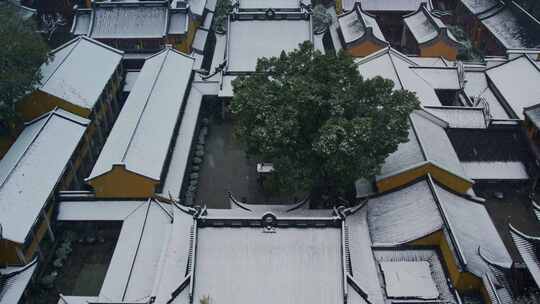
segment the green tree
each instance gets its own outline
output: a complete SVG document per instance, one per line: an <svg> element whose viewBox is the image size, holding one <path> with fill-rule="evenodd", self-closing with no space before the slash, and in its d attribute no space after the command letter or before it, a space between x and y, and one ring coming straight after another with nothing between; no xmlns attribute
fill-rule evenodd
<svg viewBox="0 0 540 304"><path fill-rule="evenodd" d="M0 49L0 121L2 125L0 130L5 131L13 128L18 120L18 116L15 110L15 103L27 94L32 91L41 80L40 67L48 58L48 49L47 45L42 38L36 31L36 26L33 20L23 20L12 5L5 3L0 5L0 41L2 41L2 46Z"/></svg>
<svg viewBox="0 0 540 304"><path fill-rule="evenodd" d="M408 115L420 105L414 93L401 90L394 90L392 81L378 77L366 81L361 77L352 58L345 54L324 55L306 41L299 48L287 54L283 52L280 57L259 58L255 74L239 77L233 82L234 94L231 105L231 110L235 118L235 134L246 149L247 154L274 163L275 172L272 177L282 189L311 191L312 199L327 196L331 199L341 196L351 197L354 181L361 177L370 178L377 174L385 158L397 149L398 144L406 142L408 137Z"/></svg>

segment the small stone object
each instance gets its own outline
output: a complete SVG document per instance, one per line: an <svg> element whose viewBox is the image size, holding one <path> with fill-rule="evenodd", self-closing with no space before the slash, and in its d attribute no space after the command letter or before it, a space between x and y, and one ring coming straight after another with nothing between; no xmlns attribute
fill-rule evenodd
<svg viewBox="0 0 540 304"><path fill-rule="evenodd" d="M504 194L502 192L496 191L498 192L494 192L494 194L493 194L495 198L500 199L504 199Z"/></svg>
<svg viewBox="0 0 540 304"><path fill-rule="evenodd" d="M198 189L197 188L196 186L191 185L188 187L188 191L190 192L194 192Z"/></svg>
<svg viewBox="0 0 540 304"><path fill-rule="evenodd" d="M204 125L208 125L209 123L209 119L208 118L205 118L201 119L201 124Z"/></svg>
<svg viewBox="0 0 540 304"><path fill-rule="evenodd" d="M198 180L191 180L190 182L190 186L197 186L198 184Z"/></svg>
<svg viewBox="0 0 540 304"><path fill-rule="evenodd" d="M194 172L199 172L200 170L200 166L195 165L191 167L191 171Z"/></svg>
<svg viewBox="0 0 540 304"><path fill-rule="evenodd" d="M96 240L96 237L94 236L87 236L86 238L86 242L89 244L93 244Z"/></svg>
<svg viewBox="0 0 540 304"><path fill-rule="evenodd" d="M204 152L202 151L196 151L195 154L195 156L202 158L204 156Z"/></svg>
<svg viewBox="0 0 540 304"><path fill-rule="evenodd" d="M203 150L204 150L204 145L202 145L198 144L197 146L196 144L196 151Z"/></svg>
<svg viewBox="0 0 540 304"><path fill-rule="evenodd" d="M56 268L62 268L63 266L63 259L59 258L58 258L54 260L53 265Z"/></svg>
<svg viewBox="0 0 540 304"><path fill-rule="evenodd" d="M47 275L43 276L40 282L45 288L49 289L53 287L54 282L56 279L58 275L58 271L54 271Z"/></svg>
<svg viewBox="0 0 540 304"><path fill-rule="evenodd" d="M207 126L205 126L201 128L200 133L201 134L204 136L207 136L208 134L208 130L209 130Z"/></svg>
<svg viewBox="0 0 540 304"><path fill-rule="evenodd" d="M194 157L193 160L193 164L198 165L202 163L202 159L199 157Z"/></svg>
<svg viewBox="0 0 540 304"><path fill-rule="evenodd" d="M199 177L199 173L193 172L195 173L191 173L190 175L190 179L193 180L197 180Z"/></svg>

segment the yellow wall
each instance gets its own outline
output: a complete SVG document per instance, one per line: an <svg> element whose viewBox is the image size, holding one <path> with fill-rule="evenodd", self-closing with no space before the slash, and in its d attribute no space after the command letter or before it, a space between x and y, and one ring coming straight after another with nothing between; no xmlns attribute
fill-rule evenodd
<svg viewBox="0 0 540 304"><path fill-rule="evenodd" d="M107 197L112 198L124 197L125 198L145 198L153 196L158 182L126 170L124 166L119 165L115 165L112 170L100 176L96 177L88 182L95 191L96 197L103 198Z"/></svg>
<svg viewBox="0 0 540 304"><path fill-rule="evenodd" d="M186 34L186 38L181 42L177 44L176 44L175 48L180 51L187 54L191 53L192 47L192 43L194 39L195 34L199 26L200 22L199 20L193 20L190 16L189 23L188 31Z"/></svg>
<svg viewBox="0 0 540 304"><path fill-rule="evenodd" d="M19 244L12 242L8 240L1 240L0 243L0 266L2 266L7 263L8 264L14 265L15 264L19 264L19 260L16 253L16 249L19 245Z"/></svg>
<svg viewBox="0 0 540 304"><path fill-rule="evenodd" d="M338 15L342 13L343 11L342 0L336 0L335 8L336 12Z"/></svg>
<svg viewBox="0 0 540 304"><path fill-rule="evenodd" d="M385 192L407 184L417 179L430 173L432 177L442 184L457 192L464 193L472 186L472 182L465 180L429 163L428 163L419 167L411 169L396 175L377 181L377 187L380 192Z"/></svg>
<svg viewBox="0 0 540 304"><path fill-rule="evenodd" d="M452 252L445 236L443 232L440 230L425 237L410 243L411 245L424 246L435 246L439 248L441 252L452 283L457 290L462 293L465 292L480 292L483 287L481 279L470 273L460 271L456 260Z"/></svg>
<svg viewBox="0 0 540 304"><path fill-rule="evenodd" d="M91 112L90 109L83 108L67 102L61 99L38 90L37 90L16 104L17 113L20 113L24 121L29 121L43 114L52 110L56 107L60 108L83 117L88 118Z"/></svg>
<svg viewBox="0 0 540 304"><path fill-rule="evenodd" d="M369 55L383 48L385 48L384 47L371 41L364 41L356 45L349 48L347 48L347 51L351 56L356 57L364 57Z"/></svg>
<svg viewBox="0 0 540 304"><path fill-rule="evenodd" d="M8 240L2 240L0 243L0 265L7 263L13 265L21 263L17 255L17 248L21 248L22 244L15 243ZM34 235L32 236L32 240L30 244L24 253L23 253L27 262L31 260L34 256L38 249L39 244L45 235L48 232L47 223L45 220L41 220L42 216L40 212L39 219L41 223L39 227L34 227ZM51 205L46 213L50 221L54 209L55 208Z"/></svg>
<svg viewBox="0 0 540 304"><path fill-rule="evenodd" d="M435 43L424 46L420 45L420 56L425 57L437 57L441 56L449 60L455 60L457 56L458 51L456 47L451 45L443 40L440 40Z"/></svg>

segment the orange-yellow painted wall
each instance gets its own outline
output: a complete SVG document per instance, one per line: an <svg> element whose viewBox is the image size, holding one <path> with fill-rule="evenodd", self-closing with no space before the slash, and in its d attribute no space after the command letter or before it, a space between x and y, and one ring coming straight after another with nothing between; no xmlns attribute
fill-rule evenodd
<svg viewBox="0 0 540 304"><path fill-rule="evenodd" d="M430 173L434 179L453 190L461 193L465 193L472 186L472 182L461 178L450 173L449 172L431 164L430 162L426 164L387 178L377 181L377 187L380 192L385 192L407 184L417 179Z"/></svg>
<svg viewBox="0 0 540 304"><path fill-rule="evenodd" d="M128 171L122 166L113 166L112 170L87 182L94 188L96 197L103 198L117 198L121 197L128 198L147 198L153 196L158 182L152 180Z"/></svg>
<svg viewBox="0 0 540 304"><path fill-rule="evenodd" d="M419 246L434 246L438 247L442 255L443 260L450 277L450 279L454 287L461 293L474 292L482 292L483 286L482 280L469 272L460 272L455 256L451 250L443 231L439 230L425 237L412 242L409 244ZM486 303L490 303L488 300Z"/></svg>
<svg viewBox="0 0 540 304"><path fill-rule="evenodd" d="M335 4L335 8L336 12L338 15L342 13L343 11L342 0L336 0Z"/></svg>
<svg viewBox="0 0 540 304"><path fill-rule="evenodd" d="M1 240L0 243L0 266L3 266L5 264L10 264L12 265L20 263L15 249L21 245L8 240Z"/></svg>
<svg viewBox="0 0 540 304"><path fill-rule="evenodd" d="M425 46L419 45L420 52L420 56L425 57L437 57L441 56L449 60L455 60L457 56L458 52L457 48L443 40L440 40L436 42Z"/></svg>
<svg viewBox="0 0 540 304"><path fill-rule="evenodd" d="M82 108L59 98L38 90L37 90L16 104L16 109L18 113L20 113L24 121L29 121L43 114L52 110L56 107L62 108L67 111L78 115L82 117L88 118L91 112L91 109Z"/></svg>
<svg viewBox="0 0 540 304"><path fill-rule="evenodd" d="M22 263L17 256L17 248L22 248L22 244L17 243L7 240L2 240L0 243L0 265L7 263L13 265ZM32 260L38 249L39 244L47 232L47 223L42 220L40 226L35 228L34 232L35 231L30 244L27 249L23 253L27 262ZM51 206L46 212L48 218L51 219L53 211L53 206ZM41 218L41 214L39 217Z"/></svg>
<svg viewBox="0 0 540 304"><path fill-rule="evenodd" d="M348 48L347 47L347 51L351 56L356 57L364 57L369 55L383 48L385 48L384 47L371 41L363 41L352 47Z"/></svg>

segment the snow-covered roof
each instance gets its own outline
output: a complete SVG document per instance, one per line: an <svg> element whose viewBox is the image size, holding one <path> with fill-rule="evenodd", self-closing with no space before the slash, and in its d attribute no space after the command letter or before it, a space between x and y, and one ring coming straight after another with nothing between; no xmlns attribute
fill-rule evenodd
<svg viewBox="0 0 540 304"><path fill-rule="evenodd" d="M540 288L540 237L531 236L524 233L509 224L510 234L515 245L518 251L537 286Z"/></svg>
<svg viewBox="0 0 540 304"><path fill-rule="evenodd" d="M523 163L519 161L481 161L477 162L473 161L474 162L461 162L466 172L467 176L474 180L496 180L500 181L507 180L505 181L520 180L528 180L529 176Z"/></svg>
<svg viewBox="0 0 540 304"><path fill-rule="evenodd" d="M500 1L498 0L461 0L461 3L465 5L473 14L477 14L488 11L489 10L493 8L498 6Z"/></svg>
<svg viewBox="0 0 540 304"><path fill-rule="evenodd" d="M339 228L277 228L275 233L264 233L260 227L224 228L205 227L199 229L197 244L197 262L195 274L196 282L194 292L194 299L200 299L207 294L217 303L312 303L317 304L338 303L343 301L341 253L341 234Z"/></svg>
<svg viewBox="0 0 540 304"><path fill-rule="evenodd" d="M447 171L463 179L468 180L464 170L450 141L445 130L449 126L446 122L425 111L422 110L413 112L410 116L409 142L400 144L395 152L389 155L382 166L380 174L375 179L381 180L386 178L423 165L429 163Z"/></svg>
<svg viewBox="0 0 540 304"><path fill-rule="evenodd" d="M207 0L188 0L189 7L189 11L194 15L202 17L204 13L205 7L207 4Z"/></svg>
<svg viewBox="0 0 540 304"><path fill-rule="evenodd" d="M456 107L452 106L434 107L429 106L424 108L427 111L431 113L445 121L448 122L450 128L480 129L484 129L487 128L487 124L486 119L483 108L475 107Z"/></svg>
<svg viewBox="0 0 540 304"><path fill-rule="evenodd" d="M416 181L398 190L378 195L368 200L368 220L372 238L374 245L397 245L424 237L439 229L443 230L462 268L480 277L485 273L490 272L489 266L479 252L479 246L483 255L502 265L509 265L512 261L485 207L475 198L452 192L441 186L428 177L427 179Z"/></svg>
<svg viewBox="0 0 540 304"><path fill-rule="evenodd" d="M511 265L512 260L484 205L464 196L449 191L437 184L433 184L433 192L436 197L447 228L453 237L455 249L459 254L463 260L464 266L466 270L480 277L485 273L491 273L490 267L483 258L487 257L490 261L494 261L501 265Z"/></svg>
<svg viewBox="0 0 540 304"><path fill-rule="evenodd" d="M175 145L168 168L167 175L163 183L162 193L165 198L171 196L177 200L179 197L186 169L189 164L189 157L191 149L191 143L194 136L196 128L203 97L204 94L193 85L191 88L178 133L175 141Z"/></svg>
<svg viewBox="0 0 540 304"><path fill-rule="evenodd" d="M59 221L123 221L141 205L145 201L135 201L127 200L113 201L109 200L101 201L86 201L62 201L59 205L57 219Z"/></svg>
<svg viewBox="0 0 540 304"><path fill-rule="evenodd" d="M337 19L345 44L349 45L364 39L373 39L379 43L383 44L387 44L386 40L375 18L363 11L359 5L357 5L354 10L351 11L338 16Z"/></svg>
<svg viewBox="0 0 540 304"><path fill-rule="evenodd" d="M300 19L298 20L237 20L230 22L228 31L227 52L228 61L227 66L228 72L253 72L256 70L257 58L279 56L283 50L288 52L298 48L299 44L305 41L312 41L312 36L311 25L310 20Z"/></svg>
<svg viewBox="0 0 540 304"><path fill-rule="evenodd" d="M515 49L536 48L540 48L540 36L537 34L540 29L540 22L515 2L516 1L510 1L507 6L500 3L493 8L477 16L483 24L500 43L507 49Z"/></svg>
<svg viewBox="0 0 540 304"><path fill-rule="evenodd" d="M389 300L400 298L399 294L408 294L410 298L431 300L447 303L456 303L455 294L451 291L441 258L437 251L433 249L395 249L391 248L387 249L381 249L379 248L374 250L375 257L380 266L381 270L390 268L395 276L389 278L382 270L381 272L385 280L395 284L386 287L391 289L396 296L390 298L390 293L386 293Z"/></svg>
<svg viewBox="0 0 540 304"><path fill-rule="evenodd" d="M53 59L49 62L41 66L42 79L38 89L46 93L59 98L80 107L92 110L105 88L107 84L115 72L122 59L123 52L110 47L97 41L83 36L79 36L56 49L52 51Z"/></svg>
<svg viewBox="0 0 540 304"><path fill-rule="evenodd" d="M124 80L123 92L125 92L129 93L132 89L138 77L140 71L138 70L128 70L125 75Z"/></svg>
<svg viewBox="0 0 540 304"><path fill-rule="evenodd" d="M171 35L182 35L188 31L189 22L189 18L187 13L182 9L171 9L169 12L169 17L167 33Z"/></svg>
<svg viewBox="0 0 540 304"><path fill-rule="evenodd" d="M424 3L422 3L417 11L404 17L404 22L418 44L423 44L428 43L437 38L443 39L447 38L451 42L457 43L456 39L448 30L448 29L441 19L431 14Z"/></svg>
<svg viewBox="0 0 540 304"><path fill-rule="evenodd" d="M368 220L372 241L376 245L401 245L416 240L432 233L442 228L443 223L428 184L428 181L423 180L393 192L374 197L369 199L368 208Z"/></svg>
<svg viewBox="0 0 540 304"><path fill-rule="evenodd" d="M452 62L447 60L443 57L427 57L413 56L409 56L410 61L411 60L420 66L427 67L450 67L452 64Z"/></svg>
<svg viewBox="0 0 540 304"><path fill-rule="evenodd" d="M161 298L157 303L165 303L181 281L176 276L183 278L186 270L192 217L175 207L150 200L143 203L123 221L122 228L109 267L99 294L99 299L103 301L126 302L132 302L155 295L160 288L168 287L165 299ZM173 259L176 263L171 263Z"/></svg>
<svg viewBox="0 0 540 304"><path fill-rule="evenodd" d="M540 72L540 67L527 56L521 56L497 66L486 70L486 74L489 80L504 99L513 112L515 118L524 119L523 112L525 108L533 106L540 103Z"/></svg>
<svg viewBox="0 0 540 304"><path fill-rule="evenodd" d="M387 47L364 58L356 60L360 74L366 78L372 78L378 76L389 79L393 81L395 89L404 89L415 92L422 105L440 106L441 104L433 86L429 81L423 78L423 76L411 67L416 67L419 65L411 60L405 55L390 47Z"/></svg>
<svg viewBox="0 0 540 304"><path fill-rule="evenodd" d="M426 300L433 299L437 299L439 296L439 292L431 274L430 266L428 262L424 261L407 262L405 261L384 261L379 263L385 280L386 295L391 298L414 298Z"/></svg>
<svg viewBox="0 0 540 304"><path fill-rule="evenodd" d="M3 238L19 243L24 243L32 227L60 181L68 165L73 153L78 145L86 129L88 120L60 109L56 109L43 115L28 123L13 145L0 161L0 221L3 231Z"/></svg>
<svg viewBox="0 0 540 304"><path fill-rule="evenodd" d="M437 300L454 302L454 297L447 284L447 277L436 251L425 249L406 249L386 243L383 249L372 242L372 222L387 221L386 229L407 228L413 225L428 235L434 230L445 229L452 249L463 253L470 266L476 257L483 263L478 251L478 245L497 261L502 261L497 244L500 240L483 206L474 201L460 197L453 193L441 194L444 190L427 178L396 192L384 194L386 201L371 198L368 203L341 211L304 209L292 216L277 206L247 206L258 210L251 211L240 208L227 210L207 209L198 210L175 204L163 203L155 199L137 202L138 206L125 218L113 256L97 301L134 302L154 297L155 303L191 303L208 295L214 302L239 303L261 302L266 303L341 303L345 297L350 304L383 304L388 298L383 291L385 279L378 267L387 262L414 262L419 264L391 268L399 273L410 266L419 277L434 284L428 291L414 284L415 296L430 298L437 292ZM469 208L481 207L484 212L471 211L476 218L472 228L481 229L483 238L463 234L456 226L461 225L461 221L450 207L458 203L459 212L470 212ZM407 214L401 206L409 206L409 210L423 213L423 218L404 220L398 218L397 213ZM378 215L372 211L378 207L398 210L391 217L389 213ZM75 207L74 202L61 203L61 209ZM425 220L437 222L431 229L425 229ZM97 208L103 204L99 201L84 201ZM262 228L262 221L275 225L273 229ZM431 282L426 278L426 266L431 274ZM488 266L482 263L484 272L490 271ZM391 284L387 279L386 287L392 289ZM318 215L324 211L329 215Z"/></svg>
<svg viewBox="0 0 540 304"><path fill-rule="evenodd" d="M180 112L191 77L194 59L170 48L166 48L158 54L148 58L140 72L136 82L122 109L113 127L88 179L92 179L106 173L112 169L113 165L125 165L125 169L156 181L160 180L169 151L172 136L180 116Z"/></svg>
<svg viewBox="0 0 540 304"><path fill-rule="evenodd" d="M204 52L206 45L207 39L209 32L209 31L205 29L199 28L196 32L192 45L193 51L200 54L204 54Z"/></svg>
<svg viewBox="0 0 540 304"><path fill-rule="evenodd" d="M266 0L238 0L240 10L266 9L270 8L273 9L284 9L288 10L299 9L302 3L306 5L312 4L310 0L274 0L270 1Z"/></svg>
<svg viewBox="0 0 540 304"><path fill-rule="evenodd" d="M38 263L38 259L36 257L31 263L22 267L12 267L0 268L0 276L6 276L5 282L0 282L0 304L10 304L19 303L25 290L29 283L37 267Z"/></svg>
<svg viewBox="0 0 540 304"><path fill-rule="evenodd" d="M456 91L461 89L457 68L453 67L410 67L420 77L428 82L434 89L439 90L454 90Z"/></svg>
<svg viewBox="0 0 540 304"><path fill-rule="evenodd" d="M466 81L464 87L464 92L471 98L476 98L480 97L484 99L489 106L490 115L495 119L509 119L510 117L488 84L487 77L485 71L472 71L466 70L465 75Z"/></svg>
<svg viewBox="0 0 540 304"><path fill-rule="evenodd" d="M92 18L92 10L90 9L78 9L74 11L74 18L71 30L71 33L76 36L81 35L88 35L91 24Z"/></svg>
<svg viewBox="0 0 540 304"><path fill-rule="evenodd" d="M99 39L162 38L168 34L177 35L184 34L187 29L187 23L188 21L186 8L170 8L168 1L139 1L113 2L108 1L104 2L93 2L92 9L81 9L76 12L74 24L72 28L72 33L75 34L87 35L93 38Z"/></svg>
<svg viewBox="0 0 540 304"><path fill-rule="evenodd" d="M343 1L343 10L352 10L355 3L359 2L364 10L369 11L379 11L383 12L386 11L407 12L411 12L417 10L421 3L428 3L430 6L430 0L347 0Z"/></svg>

